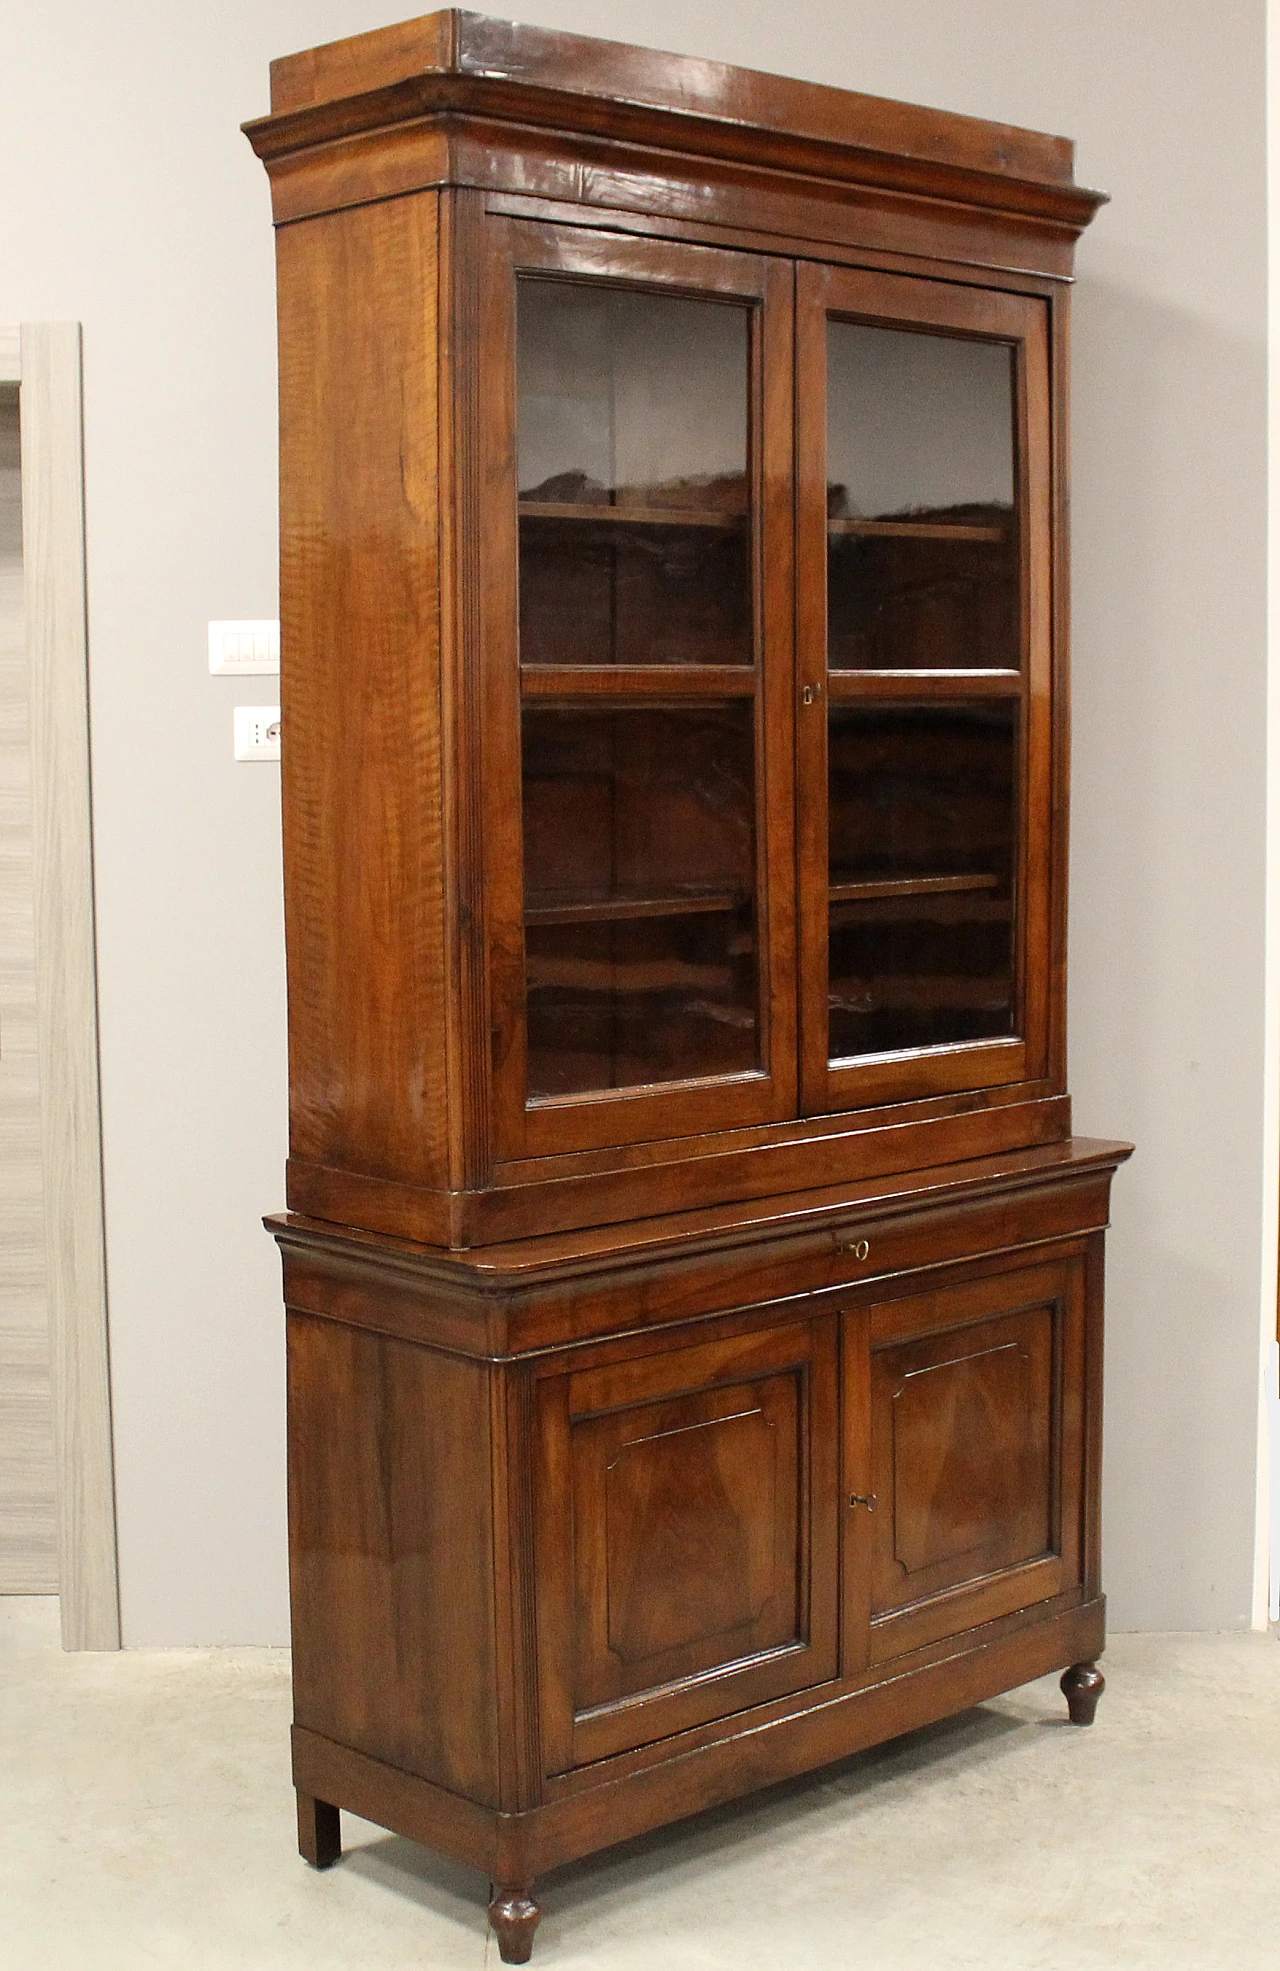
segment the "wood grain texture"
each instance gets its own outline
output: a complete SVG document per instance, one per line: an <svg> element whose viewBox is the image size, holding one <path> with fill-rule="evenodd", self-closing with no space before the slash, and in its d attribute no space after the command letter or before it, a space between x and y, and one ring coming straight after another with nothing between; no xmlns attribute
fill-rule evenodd
<svg viewBox="0 0 1280 1971"><path fill-rule="evenodd" d="M291 1159L286 1175L286 1198L292 1211L398 1238L470 1249L556 1232L595 1229L677 1209L727 1205L841 1180L851 1185L964 1160L1059 1145L1070 1138L1070 1099L1048 1095L1027 1102L985 1103L969 1088L952 1114L938 1114L932 1102L916 1117L907 1105L854 1113L830 1130L792 1122L763 1142L736 1144L737 1131L716 1131L706 1137L649 1141L647 1155L630 1164L619 1144L614 1169L564 1169L560 1157L498 1167L520 1181L496 1182L484 1190L448 1194Z"/></svg>
<svg viewBox="0 0 1280 1971"><path fill-rule="evenodd" d="M493 1078L490 1035L497 959L488 942L484 891L485 845L496 821L490 776L495 771L495 735L484 732L485 673L483 623L489 585L499 566L485 525L490 513L482 496L484 419L492 382L482 372L484 217L476 194L461 192L440 201L439 466L441 490L441 699L446 938L448 956L447 1081L450 1114L449 1173L453 1189L486 1184L492 1162Z"/></svg>
<svg viewBox="0 0 1280 1971"><path fill-rule="evenodd" d="M856 1283L870 1285L973 1256L1100 1230L1106 1224L1111 1173L1129 1149L1077 1139L1072 1144L911 1174L895 1182L831 1187L709 1211L688 1211L631 1225L450 1253L289 1215L267 1221L285 1253L287 1291L293 1303L459 1350L494 1357L583 1341L625 1326L654 1326L797 1290L813 1292ZM656 1290L636 1290L652 1278Z"/></svg>
<svg viewBox="0 0 1280 1971"><path fill-rule="evenodd" d="M491 1805L498 1798L489 1383L487 1370L428 1350L293 1313L288 1322L289 1510L295 1716L300 1724Z"/></svg>
<svg viewBox="0 0 1280 1971"><path fill-rule="evenodd" d="M281 439L282 779L293 1155L375 1176L443 1186L447 1180L439 698L440 607L436 371L436 202L428 197L311 222L280 235Z"/></svg>
<svg viewBox="0 0 1280 1971"><path fill-rule="evenodd" d="M41 1164L29 734L29 697L24 608L18 390L0 383L0 1593L56 1594L58 1586L57 1529ZM17 366L17 332L0 341L0 377Z"/></svg>
<svg viewBox="0 0 1280 1971"><path fill-rule="evenodd" d="M89 762L80 336L77 323L23 325L21 405L24 546L30 674L34 876L41 1132L58 1508L61 1615L64 1646L76 1650L120 1647L103 1216Z"/></svg>
<svg viewBox="0 0 1280 1971"><path fill-rule="evenodd" d="M772 1716L744 1714L705 1743L678 1753L669 1747L649 1748L648 1763L615 1780L607 1766L583 1776L575 1789L526 1814L500 1814L296 1726L293 1734L295 1782L304 1789L341 1800L350 1810L500 1879L530 1881L552 1868L786 1778L794 1777L978 1703L1103 1649L1106 1605L1097 1601L1053 1611L1034 1623L994 1625L908 1677L889 1665L863 1688L830 1687L793 1696Z"/></svg>
<svg viewBox="0 0 1280 1971"><path fill-rule="evenodd" d="M871 1659L875 1662L1081 1586L1081 1475L1084 1276L1080 1257L1074 1262L1014 1271L887 1304L872 1314L871 1395L872 1483L878 1501L873 1530Z"/></svg>
<svg viewBox="0 0 1280 1971"><path fill-rule="evenodd" d="M450 11L285 60L273 69L273 114L248 130L271 175L280 264L286 867L293 1119L288 1215L276 1221L289 1311L291 1540L300 1840L315 1862L333 1858L344 1806L486 1870L503 1958L529 1956L542 1870L944 1715L1046 1671L1093 1664L1105 1638L1099 1574L1102 1238L1122 1144L1074 1141L1065 1082L1065 328L1057 294L1098 196L1075 187L1067 141ZM990 376L1003 483L877 496L826 483L828 317L929 336L957 371ZM748 406L720 424L631 444L628 406L678 401L631 351L639 339ZM845 943L827 978L831 911Z"/></svg>
<svg viewBox="0 0 1280 1971"><path fill-rule="evenodd" d="M704 159L732 159L835 180L846 187L869 182L1042 217L1076 231L1089 221L1103 198L1073 184L1073 146L1064 139L738 68L451 11L313 51L272 65L272 116L244 126L260 155L265 157L452 110L575 132L602 132Z"/></svg>
<svg viewBox="0 0 1280 1971"><path fill-rule="evenodd" d="M828 1681L836 1671L835 1484L836 1334L832 1317L651 1354L621 1354L607 1366L545 1381L540 1388L539 1550L543 1729L548 1770L586 1763L785 1692Z"/></svg>

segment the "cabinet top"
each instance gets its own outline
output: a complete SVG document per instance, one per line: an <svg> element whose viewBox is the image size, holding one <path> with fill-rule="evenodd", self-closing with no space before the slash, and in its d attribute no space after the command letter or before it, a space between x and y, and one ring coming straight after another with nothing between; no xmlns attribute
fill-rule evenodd
<svg viewBox="0 0 1280 1971"><path fill-rule="evenodd" d="M694 58L524 25L452 8L283 58L271 64L271 115L244 126L256 151L266 158L451 111L578 134L597 133L701 157L798 171L804 175L951 197L979 206L1034 215L1079 232L1106 196L1075 185L1071 139Z"/></svg>

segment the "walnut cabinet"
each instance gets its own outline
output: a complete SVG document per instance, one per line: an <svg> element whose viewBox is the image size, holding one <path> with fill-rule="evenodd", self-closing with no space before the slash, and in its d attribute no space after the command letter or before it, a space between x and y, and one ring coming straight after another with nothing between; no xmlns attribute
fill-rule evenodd
<svg viewBox="0 0 1280 1971"><path fill-rule="evenodd" d="M1072 1718L1088 1723L1102 1683L1098 1511L1103 1233L1120 1145L1072 1137L1065 1068L1067 303L1074 241L1100 200L1075 185L1066 140L648 52L446 12L275 63L270 116L246 127L271 176L279 265L283 770L290 1038L289 1210L277 1219L289 1320L290 1502L299 1834L310 1861L336 1861L343 1806L486 1869L503 1957L530 1955L539 1875L577 1856L1062 1668Z"/></svg>

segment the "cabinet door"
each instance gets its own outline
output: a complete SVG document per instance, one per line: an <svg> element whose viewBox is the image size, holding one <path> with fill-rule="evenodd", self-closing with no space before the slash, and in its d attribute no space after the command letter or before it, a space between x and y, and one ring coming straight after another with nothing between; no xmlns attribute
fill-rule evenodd
<svg viewBox="0 0 1280 1971"><path fill-rule="evenodd" d="M494 1092L499 1156L517 1158L765 1121L795 1113L792 521L793 270L787 261L496 219L489 222L482 400L486 561L483 601L485 846Z"/></svg>
<svg viewBox="0 0 1280 1971"><path fill-rule="evenodd" d="M1080 1581L1083 1432L1084 1261L1074 1260L1002 1274L882 1304L845 1317L846 1674L1073 1589Z"/></svg>
<svg viewBox="0 0 1280 1971"><path fill-rule="evenodd" d="M541 1731L548 1771L564 1770L831 1678L836 1668L837 1565L836 1332L831 1316L757 1334L658 1354L546 1380L540 1385L539 1446L535 1483Z"/></svg>
<svg viewBox="0 0 1280 1971"><path fill-rule="evenodd" d="M1051 936L1052 798L1048 305L1037 298L869 272L803 267L799 275L798 334L799 606L798 753L801 799L801 1076L804 1110L813 1113L1031 1080L1046 1073Z"/></svg>

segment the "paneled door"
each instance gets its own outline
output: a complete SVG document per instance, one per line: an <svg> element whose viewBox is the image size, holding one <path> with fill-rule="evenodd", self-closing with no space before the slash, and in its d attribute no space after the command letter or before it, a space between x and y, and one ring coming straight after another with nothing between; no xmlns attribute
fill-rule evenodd
<svg viewBox="0 0 1280 1971"><path fill-rule="evenodd" d="M562 1771L829 1679L835 1675L837 1602L836 1327L833 1314L777 1328L547 1378L540 1384L538 1468L535 1479L541 1727L548 1771Z"/></svg>
<svg viewBox="0 0 1280 1971"><path fill-rule="evenodd" d="M485 816L493 1081L500 1155L518 1157L686 1134L795 1114L795 1044L792 697L792 264L767 258L493 219L487 273L483 390L486 562L483 603Z"/></svg>
<svg viewBox="0 0 1280 1971"><path fill-rule="evenodd" d="M802 1096L808 1114L1019 1082L1045 1073L1051 921L1049 377L1046 304L1033 297L870 272L805 266L798 272L798 767L800 783Z"/></svg>
<svg viewBox="0 0 1280 1971"><path fill-rule="evenodd" d="M1085 1264L1080 1258L1009 1271L885 1302L844 1316L844 1489L846 1516L843 1668L848 1674L1078 1588L1081 1578Z"/></svg>

